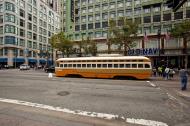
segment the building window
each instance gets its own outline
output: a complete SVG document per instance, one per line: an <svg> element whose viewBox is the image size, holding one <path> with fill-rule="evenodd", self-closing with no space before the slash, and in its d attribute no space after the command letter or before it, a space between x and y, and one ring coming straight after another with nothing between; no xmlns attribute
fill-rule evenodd
<svg viewBox="0 0 190 126"><path fill-rule="evenodd" d="M24 10L20 9L20 15L21 17L25 17L25 13Z"/></svg>
<svg viewBox="0 0 190 126"><path fill-rule="evenodd" d="M93 16L91 15L88 16L88 21L93 21Z"/></svg>
<svg viewBox="0 0 190 126"><path fill-rule="evenodd" d="M25 21L22 19L20 19L20 26L25 27Z"/></svg>
<svg viewBox="0 0 190 126"><path fill-rule="evenodd" d="M93 23L89 24L88 25L88 29L93 29Z"/></svg>
<svg viewBox="0 0 190 126"><path fill-rule="evenodd" d="M33 31L36 32L37 32L37 26L35 25L33 25Z"/></svg>
<svg viewBox="0 0 190 126"><path fill-rule="evenodd" d="M190 18L190 10L186 10L186 18ZM189 1L189 3L190 3L190 2Z"/></svg>
<svg viewBox="0 0 190 126"><path fill-rule="evenodd" d="M37 34L33 33L33 40L37 40Z"/></svg>
<svg viewBox="0 0 190 126"><path fill-rule="evenodd" d="M144 8L144 13L150 13L150 8Z"/></svg>
<svg viewBox="0 0 190 126"><path fill-rule="evenodd" d="M101 34L101 32L96 32L95 35L96 38L102 37Z"/></svg>
<svg viewBox="0 0 190 126"><path fill-rule="evenodd" d="M20 4L19 2L21 8L25 8L25 1L24 0L20 0Z"/></svg>
<svg viewBox="0 0 190 126"><path fill-rule="evenodd" d="M84 25L81 25L81 29L84 30L86 30L86 24L82 24Z"/></svg>
<svg viewBox="0 0 190 126"><path fill-rule="evenodd" d="M28 10L31 14L32 12L32 6L28 4Z"/></svg>
<svg viewBox="0 0 190 126"><path fill-rule="evenodd" d="M102 6L103 10L107 10L108 8L108 4L103 4Z"/></svg>
<svg viewBox="0 0 190 126"><path fill-rule="evenodd" d="M3 30L3 26L0 26L0 34L2 35L4 33Z"/></svg>
<svg viewBox="0 0 190 126"><path fill-rule="evenodd" d="M27 32L27 38L32 39L32 32Z"/></svg>
<svg viewBox="0 0 190 126"><path fill-rule="evenodd" d="M118 17L123 17L124 15L124 11L120 10L119 12L118 10Z"/></svg>
<svg viewBox="0 0 190 126"><path fill-rule="evenodd" d="M5 19L6 22L11 22L15 23L15 16L11 14L7 14L6 12Z"/></svg>
<svg viewBox="0 0 190 126"><path fill-rule="evenodd" d="M28 41L27 43L27 47L30 48L32 48L32 41Z"/></svg>
<svg viewBox="0 0 190 126"><path fill-rule="evenodd" d="M95 6L95 11L100 11L100 6L98 5Z"/></svg>
<svg viewBox="0 0 190 126"><path fill-rule="evenodd" d="M0 12L3 12L5 10L3 8L3 4L0 4Z"/></svg>
<svg viewBox="0 0 190 126"><path fill-rule="evenodd" d="M136 15L140 15L141 13L141 8L135 8L134 11L135 16Z"/></svg>
<svg viewBox="0 0 190 126"><path fill-rule="evenodd" d="M25 37L25 30L21 29L20 30L20 36Z"/></svg>
<svg viewBox="0 0 190 126"><path fill-rule="evenodd" d="M88 10L89 13L93 12L93 7L89 7Z"/></svg>
<svg viewBox="0 0 190 126"><path fill-rule="evenodd" d="M95 29L102 27L100 25L100 23L95 23Z"/></svg>
<svg viewBox="0 0 190 126"><path fill-rule="evenodd" d="M0 15L0 23L3 23L3 15Z"/></svg>
<svg viewBox="0 0 190 126"><path fill-rule="evenodd" d="M103 12L102 17L103 20L107 20L108 18L108 13L104 13Z"/></svg>
<svg viewBox="0 0 190 126"><path fill-rule="evenodd" d="M95 20L100 20L100 14L96 14L95 16Z"/></svg>
<svg viewBox="0 0 190 126"><path fill-rule="evenodd" d="M80 26L78 25L75 26L75 31L80 31Z"/></svg>
<svg viewBox="0 0 190 126"><path fill-rule="evenodd" d="M5 36L5 44L9 44L16 45L16 38L13 36Z"/></svg>
<svg viewBox="0 0 190 126"><path fill-rule="evenodd" d="M0 45L3 45L3 37L0 37Z"/></svg>
<svg viewBox="0 0 190 126"><path fill-rule="evenodd" d="M27 28L30 30L32 30L32 23L27 22L29 23L27 23Z"/></svg>
<svg viewBox="0 0 190 126"><path fill-rule="evenodd" d="M130 9L131 10L126 10L126 16L132 16L132 10Z"/></svg>
<svg viewBox="0 0 190 126"><path fill-rule="evenodd" d="M104 28L108 27L108 22L102 22L102 28Z"/></svg>
<svg viewBox="0 0 190 126"><path fill-rule="evenodd" d="M37 23L37 17L33 16L33 23Z"/></svg>
<svg viewBox="0 0 190 126"><path fill-rule="evenodd" d="M15 12L15 5L11 3L7 2L5 2L5 10L6 10L10 11Z"/></svg>
<svg viewBox="0 0 190 126"><path fill-rule="evenodd" d="M150 23L151 21L151 17L150 16L146 16L145 18L144 16L144 23Z"/></svg>
<svg viewBox="0 0 190 126"><path fill-rule="evenodd" d="M116 13L114 12L113 11L110 15L110 18L115 18L116 17Z"/></svg>
<svg viewBox="0 0 190 126"><path fill-rule="evenodd" d="M28 20L31 21L32 21L32 15L28 13Z"/></svg>
<svg viewBox="0 0 190 126"><path fill-rule="evenodd" d="M163 21L167 21L171 20L171 13L167 13L169 14L163 14Z"/></svg>
<svg viewBox="0 0 190 126"><path fill-rule="evenodd" d="M159 15L154 15L153 18L153 22L160 22L161 20L161 16Z"/></svg>
<svg viewBox="0 0 190 126"><path fill-rule="evenodd" d="M15 34L15 26L11 25L5 25L5 33L11 33Z"/></svg>
<svg viewBox="0 0 190 126"><path fill-rule="evenodd" d="M25 40L24 39L20 39L20 43L19 44L20 46L25 47Z"/></svg>
<svg viewBox="0 0 190 126"><path fill-rule="evenodd" d="M174 14L174 18L175 20L179 19L183 19L183 12L177 12L175 13Z"/></svg>

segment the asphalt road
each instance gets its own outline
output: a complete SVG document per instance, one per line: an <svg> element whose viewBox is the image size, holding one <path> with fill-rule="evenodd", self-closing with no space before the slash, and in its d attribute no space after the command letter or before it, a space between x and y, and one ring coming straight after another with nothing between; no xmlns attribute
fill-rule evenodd
<svg viewBox="0 0 190 126"><path fill-rule="evenodd" d="M58 77L48 78L48 74L41 71L37 71L31 70L27 71L11 70L0 70L0 95L1 101L11 99L18 100L10 103L8 102L0 102L0 125L23 126L26 124L29 126L37 125L42 126L83 126L120 125L118 126L126 125L128 126L132 124L155 125L169 125L174 126L185 125L190 126L190 106L189 101L180 97L171 90L171 88L164 85L170 85L171 87L171 82L167 81L145 80L137 81L139 80L124 80L102 79L71 78L56 78ZM118 117L110 120L102 119L106 117L100 117L104 114L109 114ZM62 108L63 112L55 111L53 107L57 107ZM44 105L48 105L52 109L44 110ZM30 102L30 106L24 106L25 102ZM41 107L35 107L36 104L40 104ZM65 112L64 108L69 110L69 113ZM98 115L95 119L92 115ZM174 81L172 83L179 83Z"/></svg>

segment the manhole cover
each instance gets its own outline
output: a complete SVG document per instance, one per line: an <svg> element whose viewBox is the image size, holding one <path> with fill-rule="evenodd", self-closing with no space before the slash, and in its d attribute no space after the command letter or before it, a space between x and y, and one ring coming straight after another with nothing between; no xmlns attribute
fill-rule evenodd
<svg viewBox="0 0 190 126"><path fill-rule="evenodd" d="M65 96L71 94L67 91L60 91L62 92L58 92L57 95L61 96Z"/></svg>

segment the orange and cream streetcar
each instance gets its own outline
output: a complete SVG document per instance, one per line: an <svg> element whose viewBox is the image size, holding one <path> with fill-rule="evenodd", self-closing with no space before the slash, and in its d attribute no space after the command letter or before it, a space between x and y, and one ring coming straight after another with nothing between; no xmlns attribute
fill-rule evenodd
<svg viewBox="0 0 190 126"><path fill-rule="evenodd" d="M122 77L138 79L147 79L151 76L152 72L151 62L149 58L142 56L103 56L101 57L86 57L66 58L61 58L56 61L55 73L57 77L66 76L78 76L90 78L113 78Z"/></svg>

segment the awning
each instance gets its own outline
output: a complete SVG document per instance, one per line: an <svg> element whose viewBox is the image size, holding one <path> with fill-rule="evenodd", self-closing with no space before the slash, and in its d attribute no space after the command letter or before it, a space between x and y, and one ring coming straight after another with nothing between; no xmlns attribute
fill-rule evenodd
<svg viewBox="0 0 190 126"><path fill-rule="evenodd" d="M42 64L46 63L46 60L42 59L41 59L40 58L39 63L44 63Z"/></svg>
<svg viewBox="0 0 190 126"><path fill-rule="evenodd" d="M23 62L24 64L25 60L24 58L23 58L13 58L13 62Z"/></svg>
<svg viewBox="0 0 190 126"><path fill-rule="evenodd" d="M28 62L32 63L36 63L38 61L35 59L28 59Z"/></svg>
<svg viewBox="0 0 190 126"><path fill-rule="evenodd" d="M8 58L0 58L0 62L7 62L8 60Z"/></svg>

